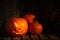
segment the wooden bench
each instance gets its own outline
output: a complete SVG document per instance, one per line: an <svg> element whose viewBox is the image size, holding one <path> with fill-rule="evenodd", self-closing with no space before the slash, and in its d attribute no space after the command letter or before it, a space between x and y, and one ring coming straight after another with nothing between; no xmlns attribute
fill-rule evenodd
<svg viewBox="0 0 60 40"><path fill-rule="evenodd" d="M31 36L27 35L19 37L0 37L0 40L60 40L55 34L51 33L52 34L40 33L42 34L34 35L29 35Z"/></svg>

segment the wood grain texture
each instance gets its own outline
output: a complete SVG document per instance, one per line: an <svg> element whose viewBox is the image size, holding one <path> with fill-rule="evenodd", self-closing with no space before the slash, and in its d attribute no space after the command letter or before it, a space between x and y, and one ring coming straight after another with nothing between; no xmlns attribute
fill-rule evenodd
<svg viewBox="0 0 60 40"><path fill-rule="evenodd" d="M13 37L13 39L11 40L21 40L21 38L19 37Z"/></svg>
<svg viewBox="0 0 60 40"><path fill-rule="evenodd" d="M52 40L59 40L56 35L52 34L48 34L49 38Z"/></svg>
<svg viewBox="0 0 60 40"><path fill-rule="evenodd" d="M0 40L60 40L56 35L52 33L49 34L43 33L36 35L29 35L31 36L27 35L26 35L18 37L0 37Z"/></svg>
<svg viewBox="0 0 60 40"><path fill-rule="evenodd" d="M2 40L11 40L11 38L9 37L4 37L4 39Z"/></svg>
<svg viewBox="0 0 60 40"><path fill-rule="evenodd" d="M22 40L30 40L29 35L25 35L27 36L22 36Z"/></svg>
<svg viewBox="0 0 60 40"><path fill-rule="evenodd" d="M31 40L40 40L37 35L31 35Z"/></svg>
<svg viewBox="0 0 60 40"><path fill-rule="evenodd" d="M39 34L39 36L41 39L42 40L49 40L47 36L44 34Z"/></svg>

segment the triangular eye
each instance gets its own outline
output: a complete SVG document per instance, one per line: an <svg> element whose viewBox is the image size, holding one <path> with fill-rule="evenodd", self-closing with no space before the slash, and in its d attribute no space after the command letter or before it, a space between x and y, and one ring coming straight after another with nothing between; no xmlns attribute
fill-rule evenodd
<svg viewBox="0 0 60 40"><path fill-rule="evenodd" d="M15 21L14 23L15 27L18 27L18 25Z"/></svg>

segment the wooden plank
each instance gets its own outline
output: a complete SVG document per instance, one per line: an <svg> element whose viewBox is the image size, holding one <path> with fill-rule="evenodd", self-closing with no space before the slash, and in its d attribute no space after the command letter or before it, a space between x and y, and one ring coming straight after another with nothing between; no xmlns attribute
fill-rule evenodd
<svg viewBox="0 0 60 40"><path fill-rule="evenodd" d="M4 37L3 40L11 40L11 38L9 37Z"/></svg>
<svg viewBox="0 0 60 40"><path fill-rule="evenodd" d="M39 36L41 39L42 40L49 40L47 36L43 33L41 34L39 34Z"/></svg>
<svg viewBox="0 0 60 40"><path fill-rule="evenodd" d="M24 35L23 37L22 35L22 40L30 40L29 35Z"/></svg>
<svg viewBox="0 0 60 40"><path fill-rule="evenodd" d="M13 37L13 40L21 40L21 38L19 37Z"/></svg>
<svg viewBox="0 0 60 40"><path fill-rule="evenodd" d="M59 39L56 35L52 34L48 34L48 37L52 40L59 40Z"/></svg>
<svg viewBox="0 0 60 40"><path fill-rule="evenodd" d="M44 36L46 40L49 40L47 36L45 36L47 35L43 33L42 36L43 34L43 38Z"/></svg>
<svg viewBox="0 0 60 40"><path fill-rule="evenodd" d="M31 40L40 40L38 36L36 35L31 35Z"/></svg>

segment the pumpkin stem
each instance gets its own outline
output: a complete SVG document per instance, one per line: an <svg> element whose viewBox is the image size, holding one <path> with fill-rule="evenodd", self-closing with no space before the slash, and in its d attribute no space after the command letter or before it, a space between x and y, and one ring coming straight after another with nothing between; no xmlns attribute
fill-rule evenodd
<svg viewBox="0 0 60 40"><path fill-rule="evenodd" d="M35 21L35 23L38 23L39 17L37 17Z"/></svg>
<svg viewBox="0 0 60 40"><path fill-rule="evenodd" d="M38 23L38 21L34 22L37 23Z"/></svg>

